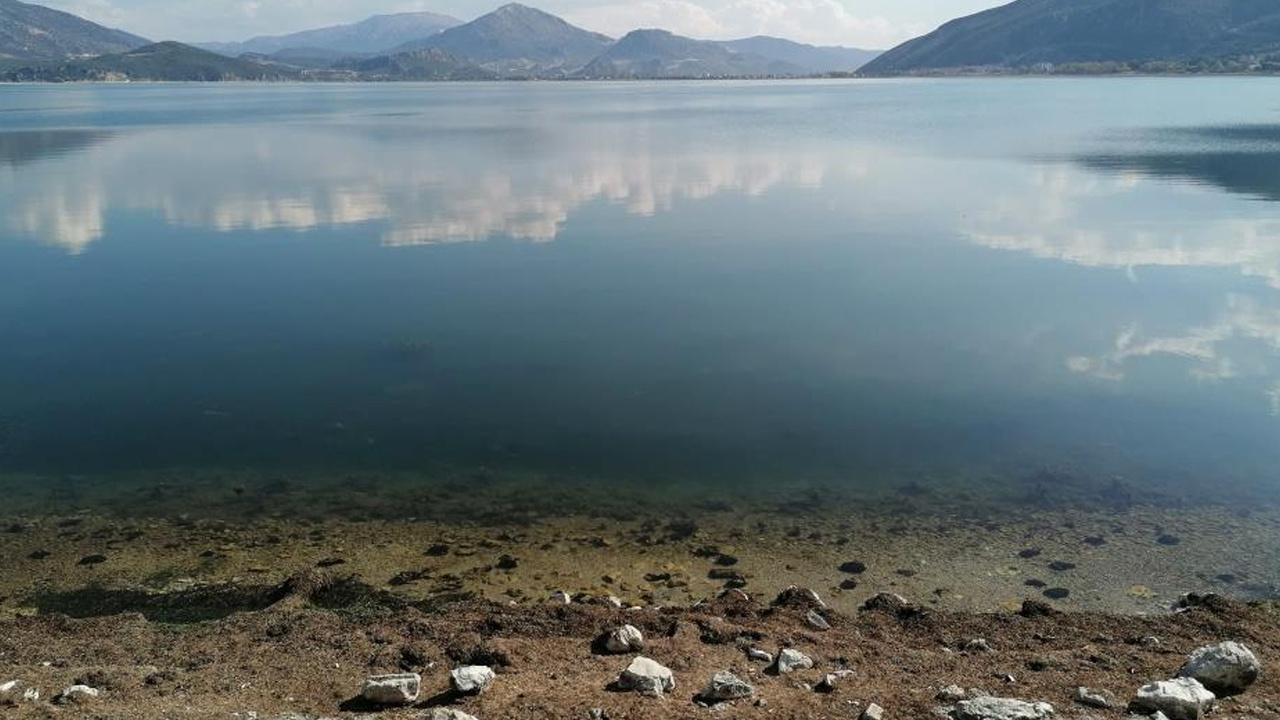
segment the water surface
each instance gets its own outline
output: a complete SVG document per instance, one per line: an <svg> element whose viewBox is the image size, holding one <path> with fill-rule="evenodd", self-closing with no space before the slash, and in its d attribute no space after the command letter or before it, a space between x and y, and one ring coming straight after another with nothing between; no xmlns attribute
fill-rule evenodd
<svg viewBox="0 0 1280 720"><path fill-rule="evenodd" d="M694 484L811 482L849 489L940 487L973 494L996 486L1138 496L1275 499L1280 493L1280 80L1215 78L350 86L135 86L9 87L0 92L0 471L38 477L224 468L267 473L483 471Z"/></svg>

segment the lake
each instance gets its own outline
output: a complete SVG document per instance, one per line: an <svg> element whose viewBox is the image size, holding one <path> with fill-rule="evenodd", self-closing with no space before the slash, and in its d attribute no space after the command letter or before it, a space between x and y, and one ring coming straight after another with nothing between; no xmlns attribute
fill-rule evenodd
<svg viewBox="0 0 1280 720"><path fill-rule="evenodd" d="M85 492L103 477L286 477L305 486L308 476L501 477L744 493L748 488L819 487L853 495L943 493L1018 499L1270 503L1280 495L1280 81L1267 78L1088 79L360 85L24 86L0 88L0 472L42 489L51 481Z"/></svg>

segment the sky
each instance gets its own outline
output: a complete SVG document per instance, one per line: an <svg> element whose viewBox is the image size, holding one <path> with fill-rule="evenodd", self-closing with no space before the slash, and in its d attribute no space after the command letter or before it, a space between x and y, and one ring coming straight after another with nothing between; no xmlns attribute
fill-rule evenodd
<svg viewBox="0 0 1280 720"><path fill-rule="evenodd" d="M930 30L952 18L1001 4L1000 0L522 0L526 3L556 14L582 27L616 36L640 27L660 27L680 34L707 39L727 39L766 33L803 42L884 49ZM272 35L358 21L374 14L428 10L470 20L501 5L507 0L26 0L50 6L153 39L187 41L242 40L259 35Z"/></svg>

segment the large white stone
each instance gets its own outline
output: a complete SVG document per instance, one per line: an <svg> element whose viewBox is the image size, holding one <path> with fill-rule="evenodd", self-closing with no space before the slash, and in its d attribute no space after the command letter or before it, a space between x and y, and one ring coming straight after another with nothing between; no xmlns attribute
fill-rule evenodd
<svg viewBox="0 0 1280 720"><path fill-rule="evenodd" d="M959 702L951 713L954 720L1044 720L1053 716L1054 708L1047 703L1040 702L1032 703L1016 699L992 697L982 697Z"/></svg>
<svg viewBox="0 0 1280 720"><path fill-rule="evenodd" d="M1173 680L1151 683L1140 688L1131 703L1132 708L1155 712L1162 712L1171 720L1199 720L1212 706L1217 697L1194 678L1178 678Z"/></svg>
<svg viewBox="0 0 1280 720"><path fill-rule="evenodd" d="M457 692L465 694L478 694L484 692L496 678L496 674L491 668L484 666L462 666L451 671L452 686Z"/></svg>
<svg viewBox="0 0 1280 720"><path fill-rule="evenodd" d="M787 674L799 669L809 669L814 667L814 663L812 659L806 655L794 649L787 648L779 651L776 662L776 669L779 674Z"/></svg>
<svg viewBox="0 0 1280 720"><path fill-rule="evenodd" d="M754 688L729 671L723 671L716 674L702 694L700 698L712 702L724 702L748 698L754 695Z"/></svg>
<svg viewBox="0 0 1280 720"><path fill-rule="evenodd" d="M406 673L375 676L366 679L361 690L361 697L369 702L381 705L407 705L415 702L418 698L421 686L421 676L415 673Z"/></svg>
<svg viewBox="0 0 1280 720"><path fill-rule="evenodd" d="M1242 693L1256 681L1261 671L1261 664L1253 652L1238 642L1228 641L1214 645L1202 647L1192 653L1188 660L1178 673L1179 677L1194 678L1216 695L1232 695Z"/></svg>
<svg viewBox="0 0 1280 720"><path fill-rule="evenodd" d="M636 657L631 663L621 674L618 680L618 687L624 690L631 690L648 695L660 696L675 689L676 685L672 671L658 663L646 657Z"/></svg>
<svg viewBox="0 0 1280 720"><path fill-rule="evenodd" d="M608 653L622 654L644 650L644 640L643 635L639 629L631 625L624 625L610 631L605 640L605 648Z"/></svg>
<svg viewBox="0 0 1280 720"><path fill-rule="evenodd" d="M58 704L72 704L88 702L97 698L101 695L101 691L95 688L84 685L72 685L62 690L54 699L54 702Z"/></svg>

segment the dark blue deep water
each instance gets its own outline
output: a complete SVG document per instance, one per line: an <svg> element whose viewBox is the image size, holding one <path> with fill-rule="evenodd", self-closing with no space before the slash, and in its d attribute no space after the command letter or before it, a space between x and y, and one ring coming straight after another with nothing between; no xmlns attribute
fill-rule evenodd
<svg viewBox="0 0 1280 720"><path fill-rule="evenodd" d="M308 470L477 468L596 477L664 477L709 482L809 478L831 483L895 485L921 478L976 487L987 479L1061 473L1151 488L1280 495L1280 80L1218 78L354 86L89 86L0 88L0 473L115 473L186 467Z"/></svg>

